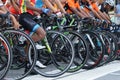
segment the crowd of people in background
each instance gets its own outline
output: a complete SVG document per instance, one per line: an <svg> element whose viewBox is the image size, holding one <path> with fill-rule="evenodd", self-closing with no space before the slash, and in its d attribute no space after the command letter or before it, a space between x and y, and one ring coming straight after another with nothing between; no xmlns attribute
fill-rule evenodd
<svg viewBox="0 0 120 80"><path fill-rule="evenodd" d="M118 0L118 2L116 6L115 7L115 12L116 22L115 20L116 24L120 24L120 0Z"/></svg>

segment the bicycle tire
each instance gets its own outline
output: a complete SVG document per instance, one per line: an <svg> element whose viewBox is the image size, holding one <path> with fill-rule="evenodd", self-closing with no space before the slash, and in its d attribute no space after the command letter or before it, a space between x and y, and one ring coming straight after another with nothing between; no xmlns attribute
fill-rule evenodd
<svg viewBox="0 0 120 80"><path fill-rule="evenodd" d="M111 60L110 58L109 62L115 60L117 56L118 45L117 42L117 38L113 33L106 31L105 30L104 34L107 35L110 40L112 44L112 51Z"/></svg>
<svg viewBox="0 0 120 80"><path fill-rule="evenodd" d="M1 65L1 67L0 67L0 80L2 80L6 75L8 72L10 68L12 63L12 50L8 41L7 40L4 36L0 33L0 46L1 48L0 48L0 64L3 64L3 65ZM4 59L6 59L7 58L7 60L4 61ZM4 55L3 53L5 53ZM2 51L2 52L1 52ZM7 51L7 52L6 51ZM6 54L7 54L7 55ZM8 56L8 57L7 57Z"/></svg>
<svg viewBox="0 0 120 80"><path fill-rule="evenodd" d="M104 52L103 58L98 66L101 66L109 62L110 59L112 55L112 45L108 37L108 35L107 37L104 33L100 32L95 32L98 33L99 37L100 35L100 39L101 39L105 49L105 54Z"/></svg>
<svg viewBox="0 0 120 80"><path fill-rule="evenodd" d="M105 49L104 51L104 47L100 38L97 34L91 31L83 31L79 33L82 34L84 37L86 41L87 39L87 43L89 47L89 58L87 62L86 61L86 65L82 68L85 69L93 69L91 68L97 67L97 66L100 62L102 60ZM89 35L91 39L90 41L89 37L86 35ZM94 45L93 47L91 46Z"/></svg>
<svg viewBox="0 0 120 80"><path fill-rule="evenodd" d="M41 75L47 77L55 77L59 76L63 74L69 69L73 62L74 56L74 49L72 44L70 40L63 34L59 32L55 31L48 31L47 34L48 42L52 44L50 44L52 52L53 53L47 53L47 52L45 53L49 55L48 58L50 58L49 62L50 63L45 65L48 66L44 69L37 68L35 65L35 68L34 68L36 72L37 72ZM67 41L66 45L67 44L68 45L69 43L69 47L71 52L69 54L70 58L68 64L64 64L66 66L63 66L62 61L63 63L65 62L61 60L61 59L58 55L60 54L58 54L54 51L58 49L55 49L55 45L58 45L58 47L62 45L62 42L61 44L57 44L57 42L60 43L60 41L59 41L61 38L62 36L62 39L66 39L63 41ZM61 68L63 68L63 70L61 70L58 68L58 64L60 64L61 62ZM59 57L61 61L59 63ZM61 56L63 57L62 54Z"/></svg>
<svg viewBox="0 0 120 80"><path fill-rule="evenodd" d="M7 76L6 74L6 78L10 78L16 80L20 80L25 77L31 72L35 65L36 64L37 54L35 45L33 41L29 36L30 35L28 35L22 31L18 30L5 30L3 33L4 35L7 39L8 40L13 51L13 60L12 65L18 63L16 62L24 63L27 65L25 66L24 67L19 69L20 68L16 69L10 69L10 71L9 71ZM33 51L34 51L34 55L28 54L26 54L25 50L26 46L29 46L27 45L32 45ZM20 38L22 36L26 39L24 43L21 43ZM32 58L33 59L31 63L29 60L29 58ZM29 69L27 66L29 63ZM26 72L25 70L28 68L28 69ZM12 74L9 72L13 72ZM16 73L17 71L17 75Z"/></svg>
<svg viewBox="0 0 120 80"><path fill-rule="evenodd" d="M68 31L66 30L62 32L71 40L71 41L74 47L75 52L75 56L73 62L73 63L68 71L69 72L74 72L79 70L83 68L83 67L86 63L87 59L88 60L89 53L88 50L89 52L87 45L87 44L84 38L78 33L74 31Z"/></svg>

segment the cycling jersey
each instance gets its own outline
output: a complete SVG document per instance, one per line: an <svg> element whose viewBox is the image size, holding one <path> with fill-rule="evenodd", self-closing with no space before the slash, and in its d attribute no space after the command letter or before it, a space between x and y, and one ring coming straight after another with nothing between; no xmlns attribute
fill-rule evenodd
<svg viewBox="0 0 120 80"><path fill-rule="evenodd" d="M33 7L35 4L35 0L30 0L30 3ZM28 12L33 15L35 13L31 10L27 9L27 13Z"/></svg>
<svg viewBox="0 0 120 80"><path fill-rule="evenodd" d="M91 8L98 12L99 11L99 7L98 7L97 3L92 3L90 4L90 8Z"/></svg>
<svg viewBox="0 0 120 80"><path fill-rule="evenodd" d="M88 7L89 7L89 4L86 2L84 2L80 1L80 8L83 9L85 10L83 11L89 12L90 11Z"/></svg>
<svg viewBox="0 0 120 80"><path fill-rule="evenodd" d="M42 0L35 0L35 7L38 8L42 8L44 4Z"/></svg>
<svg viewBox="0 0 120 80"><path fill-rule="evenodd" d="M99 8L97 4L95 3L91 3L89 6L89 11L92 9L96 11L97 13L99 10Z"/></svg>
<svg viewBox="0 0 120 80"><path fill-rule="evenodd" d="M28 10L26 6L26 1L28 0L18 0L20 1L16 2L18 6L20 9L20 10L18 14L19 14L19 22L22 26L23 28L30 31L31 32L36 32L36 31L40 26L40 25L36 23L33 19L33 16L31 12L32 12L32 10ZM34 1L36 0L30 0L31 2L31 6L34 6ZM12 10L15 14L17 12L14 12L15 10L12 6L11 10L12 8L11 12Z"/></svg>
<svg viewBox="0 0 120 80"><path fill-rule="evenodd" d="M17 5L19 6L20 10L18 13L12 5L9 7L9 11L13 14L15 15L16 14L17 15L23 13L27 11L25 3L25 0L20 0L16 1ZM18 4L19 4L20 5L18 5Z"/></svg>
<svg viewBox="0 0 120 80"><path fill-rule="evenodd" d="M80 7L83 9L86 5L88 7L89 6L88 2L84 2L80 1Z"/></svg>
<svg viewBox="0 0 120 80"><path fill-rule="evenodd" d="M96 2L95 4L94 2L90 4L89 5L86 1L85 3L81 2L81 6L79 6L87 12L90 13L92 8L93 9L97 12L99 11L99 8Z"/></svg>
<svg viewBox="0 0 120 80"><path fill-rule="evenodd" d="M24 0L19 0L20 10L20 14L23 13L27 12L26 1Z"/></svg>
<svg viewBox="0 0 120 80"><path fill-rule="evenodd" d="M9 0L2 0L3 4L7 1Z"/></svg>
<svg viewBox="0 0 120 80"><path fill-rule="evenodd" d="M27 12L31 14L33 14L33 11L28 9L27 10L26 4L26 0L19 0L20 9L20 13L19 11L20 15L22 13L26 13ZM30 0L32 6L34 6L35 2L35 0Z"/></svg>
<svg viewBox="0 0 120 80"><path fill-rule="evenodd" d="M10 13L14 14L15 15L19 14L20 13L16 11L13 6L10 6L9 9Z"/></svg>
<svg viewBox="0 0 120 80"><path fill-rule="evenodd" d="M107 13L108 15L108 9L105 8L105 4L103 4L105 3L101 4L101 8L100 11L103 12Z"/></svg>
<svg viewBox="0 0 120 80"><path fill-rule="evenodd" d="M43 12L47 14L50 10L51 9L46 9L44 4L42 0L33 0L35 1L34 4L34 5L36 8L40 8L42 11Z"/></svg>
<svg viewBox="0 0 120 80"><path fill-rule="evenodd" d="M70 8L70 7L75 8L76 8L76 9L80 7L78 0L76 3L75 0L67 0L67 2L64 7L65 9L68 13L72 13L71 9Z"/></svg>

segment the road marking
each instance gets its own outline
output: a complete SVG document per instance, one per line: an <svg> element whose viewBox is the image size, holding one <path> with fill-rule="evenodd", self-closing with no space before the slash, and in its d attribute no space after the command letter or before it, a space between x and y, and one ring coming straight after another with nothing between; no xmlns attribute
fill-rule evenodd
<svg viewBox="0 0 120 80"><path fill-rule="evenodd" d="M101 77L113 72L118 71L120 70L120 61L115 61L113 62L112 62L106 65L93 69L85 71L81 70L77 72L71 73L66 73L63 75L59 77L51 78L47 78L40 75L38 75L27 77L24 79L22 80L93 80L97 78Z"/></svg>
<svg viewBox="0 0 120 80"><path fill-rule="evenodd" d="M120 76L120 73L110 73L110 75Z"/></svg>

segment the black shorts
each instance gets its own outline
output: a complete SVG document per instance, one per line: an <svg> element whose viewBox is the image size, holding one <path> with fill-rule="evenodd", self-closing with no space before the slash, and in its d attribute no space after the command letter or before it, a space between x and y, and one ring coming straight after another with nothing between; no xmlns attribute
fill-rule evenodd
<svg viewBox="0 0 120 80"><path fill-rule="evenodd" d="M31 32L35 32L40 26L40 25L36 23L33 19L33 15L32 15L28 13L22 13L21 15L20 13L19 22L22 26L23 28L30 31Z"/></svg>

